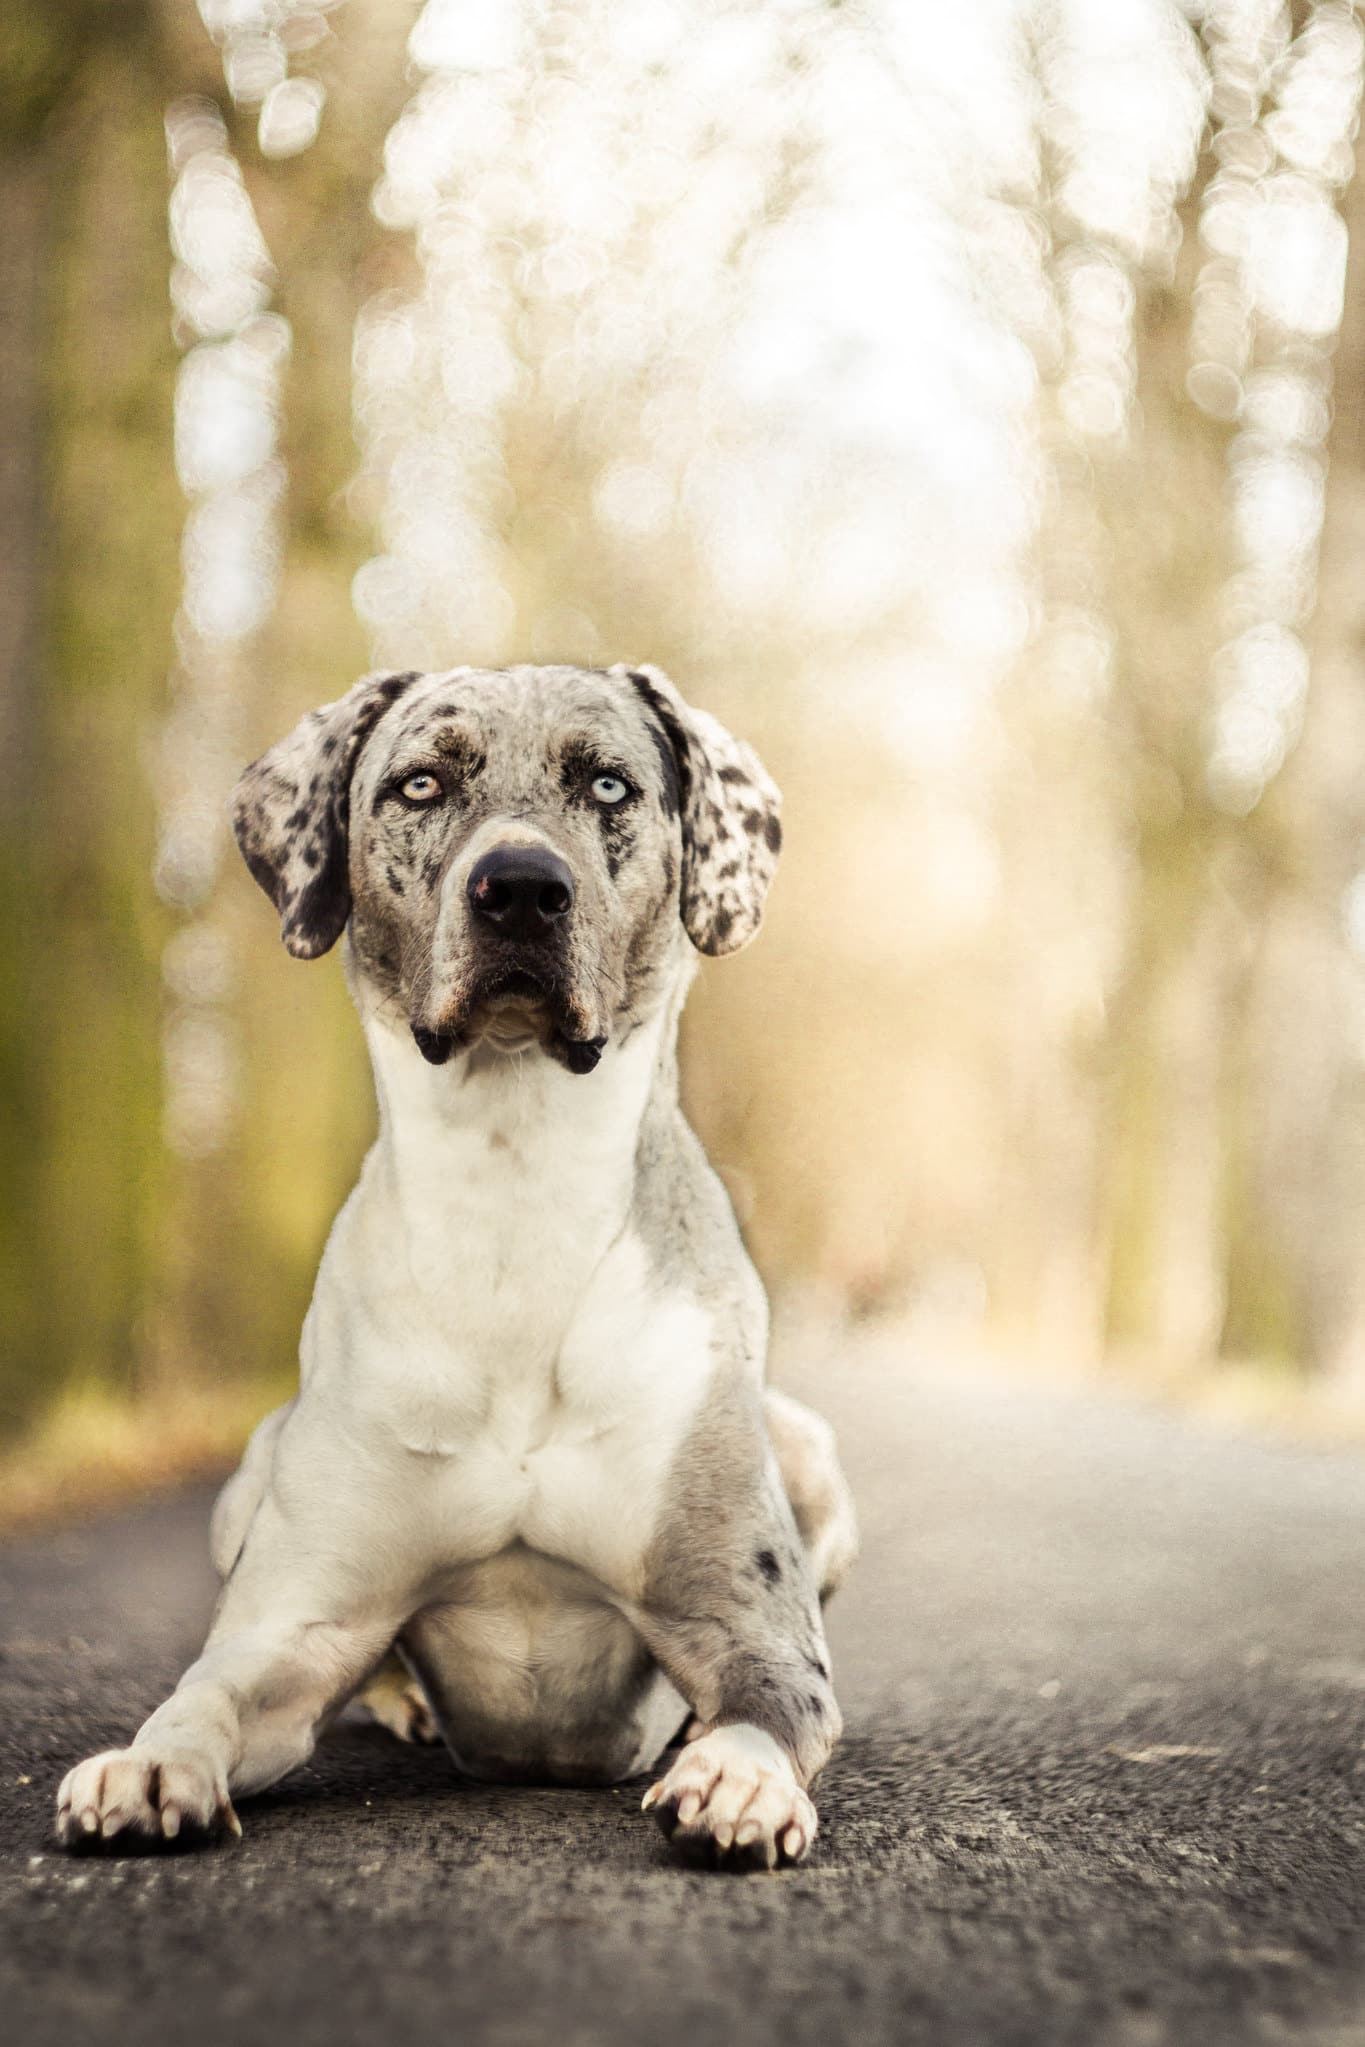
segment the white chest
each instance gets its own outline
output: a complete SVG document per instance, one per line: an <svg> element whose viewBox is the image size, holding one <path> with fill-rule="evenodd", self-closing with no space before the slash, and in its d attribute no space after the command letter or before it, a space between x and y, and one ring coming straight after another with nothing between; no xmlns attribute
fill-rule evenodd
<svg viewBox="0 0 1365 2047"><path fill-rule="evenodd" d="M520 1093L513 1074L496 1074L451 1117L380 1087L387 1113L400 1115L400 1143L378 1145L328 1247L305 1343L305 1375L314 1394L349 1409L365 1442L382 1446L378 1483L408 1487L431 1536L432 1562L469 1563L518 1542L574 1565L626 1595L636 1592L674 1458L701 1406L712 1372L711 1318L695 1299L660 1291L630 1217L634 1139L649 1073L644 1045L637 1068L624 1063L595 1098L587 1081L540 1066Z"/></svg>
<svg viewBox="0 0 1365 2047"><path fill-rule="evenodd" d="M463 1529L481 1530L490 1550L514 1541L573 1564L623 1593L640 1591L644 1556L657 1523L670 1469L705 1397L712 1369L710 1318L697 1303L681 1297L659 1299L649 1282L647 1261L638 1239L627 1236L604 1260L575 1313L554 1358L540 1372L505 1372L487 1387L485 1414L448 1460L446 1489L452 1514Z"/></svg>

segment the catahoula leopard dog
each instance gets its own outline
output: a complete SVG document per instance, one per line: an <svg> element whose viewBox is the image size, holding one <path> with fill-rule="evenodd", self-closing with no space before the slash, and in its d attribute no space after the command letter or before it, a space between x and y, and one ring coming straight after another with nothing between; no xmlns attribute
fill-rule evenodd
<svg viewBox="0 0 1365 2047"><path fill-rule="evenodd" d="M440 1733L460 1771L479 1778L584 1785L664 1771L643 1798L678 1846L722 1863L768 1867L801 1859L817 1832L809 1790L840 1732L820 1606L857 1547L850 1498L824 1421L764 1386L767 1307L723 1190L679 1109L675 1038L694 953L730 954L756 933L781 842L778 794L756 757L654 669L521 668L371 676L303 721L241 776L234 825L250 871L276 905L288 951L311 960L347 935L346 970L374 1066L381 1132L329 1237L302 1337L299 1395L261 1424L214 1510L212 1550L224 1583L204 1652L128 1746L81 1762L60 1786L57 1830L68 1843L239 1828L231 1799L267 1787L309 1756L325 1723L356 1695L400 1734Z"/></svg>

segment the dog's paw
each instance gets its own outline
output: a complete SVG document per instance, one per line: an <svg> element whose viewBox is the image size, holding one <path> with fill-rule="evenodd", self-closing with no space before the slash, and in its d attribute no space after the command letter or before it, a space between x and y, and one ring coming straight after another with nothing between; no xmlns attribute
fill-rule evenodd
<svg viewBox="0 0 1365 2047"><path fill-rule="evenodd" d="M672 1843L691 1856L710 1857L732 1866L767 1868L800 1860L815 1837L817 1821L814 1805L798 1784L789 1757L769 1734L753 1726L737 1724L717 1728L686 1746L666 1775L646 1793L642 1809L653 1812Z"/></svg>
<svg viewBox="0 0 1365 2047"><path fill-rule="evenodd" d="M394 1658L385 1662L355 1697L352 1705L405 1743L436 1743L440 1738L440 1730L425 1692L420 1683Z"/></svg>
<svg viewBox="0 0 1365 2047"><path fill-rule="evenodd" d="M74 1767L66 1776L58 1792L56 1826L58 1840L65 1846L93 1845L124 1834L147 1842L168 1843L185 1831L215 1832L224 1830L240 1838L241 1828L223 1780L193 1751L159 1753L150 1749L135 1748L102 1753Z"/></svg>

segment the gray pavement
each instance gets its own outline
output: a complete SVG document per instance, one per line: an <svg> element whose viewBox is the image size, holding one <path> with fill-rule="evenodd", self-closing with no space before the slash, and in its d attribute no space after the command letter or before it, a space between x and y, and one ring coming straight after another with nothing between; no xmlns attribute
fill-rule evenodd
<svg viewBox="0 0 1365 2047"><path fill-rule="evenodd" d="M1045 1391L1005 1377L931 1370L870 1340L787 1380L837 1422L864 1518L865 1559L830 1615L848 1738L821 1786L822 1835L810 1864L779 1876L726 1877L678 1869L632 1794L487 1789L458 1783L437 1751L407 1751L374 1729L339 1730L285 1787L242 1805L243 1843L158 1856L61 1856L48 1835L53 1788L70 1760L128 1735L194 1651L212 1591L204 1555L208 1495L198 1492L0 1550L0 2034L27 2047L43 2042L444 2043L902 2042L1139 2047L1294 2042L1365 2046L1365 1458L1239 1437L1098 1393Z"/></svg>

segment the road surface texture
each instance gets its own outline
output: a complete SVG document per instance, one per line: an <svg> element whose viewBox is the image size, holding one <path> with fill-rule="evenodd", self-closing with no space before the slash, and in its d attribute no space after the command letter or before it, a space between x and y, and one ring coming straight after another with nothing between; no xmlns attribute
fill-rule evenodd
<svg viewBox="0 0 1365 2047"><path fill-rule="evenodd" d="M677 1869L633 1789L590 1793L473 1787L454 1780L440 1751L404 1749L375 1729L339 1730L285 1787L242 1805L243 1842L155 1857L59 1854L48 1833L53 1790L71 1760L129 1734L195 1650L209 1599L203 1492L9 1546L0 1566L0 2031L18 2047L46 2043L290 2043L537 2043L931 2043L931 2047L1143 2047L1294 2042L1365 2047L1365 1458L1235 1436L1111 1397L923 1368L871 1342L829 1364L819 1399L838 1425L864 1517L865 1560L830 1614L848 1737L821 1786L822 1835L807 1866L778 1876L723 1876Z"/></svg>

